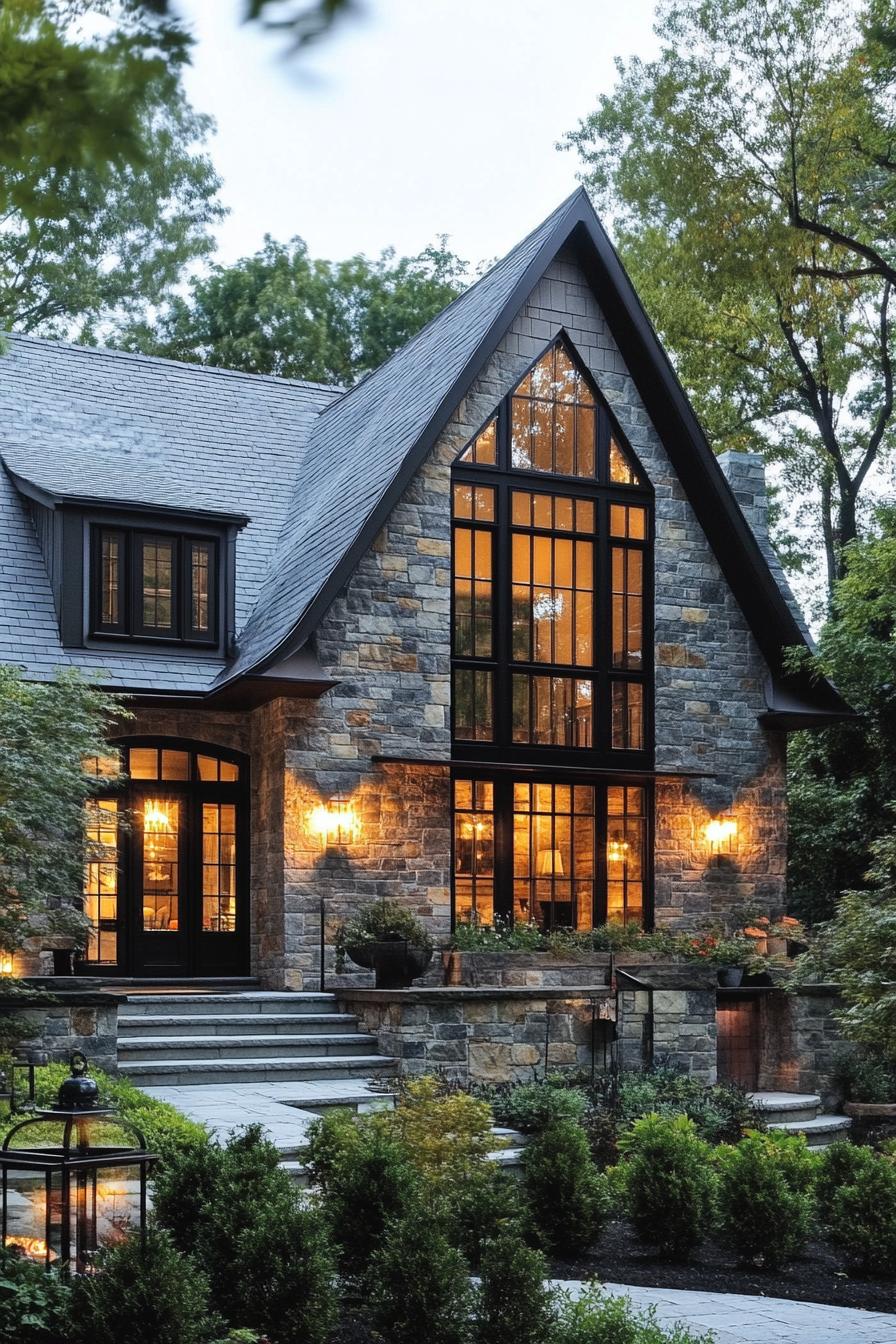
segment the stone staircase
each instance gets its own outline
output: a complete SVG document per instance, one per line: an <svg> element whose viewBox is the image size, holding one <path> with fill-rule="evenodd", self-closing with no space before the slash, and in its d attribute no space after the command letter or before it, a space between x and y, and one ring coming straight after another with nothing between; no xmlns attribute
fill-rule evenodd
<svg viewBox="0 0 896 1344"><path fill-rule="evenodd" d="M749 1095L754 1105L762 1112L769 1130L804 1135L808 1146L816 1149L825 1147L839 1139L847 1138L852 1122L848 1116L821 1113L822 1100L820 1096L809 1094L766 1092L754 1092Z"/></svg>
<svg viewBox="0 0 896 1344"><path fill-rule="evenodd" d="M339 1012L333 994L250 990L213 993L176 991L127 993L119 1008L118 1072L141 1088L191 1088L202 1085L292 1083L365 1079L394 1070L395 1060L377 1053L377 1037L361 1032L355 1015Z"/></svg>

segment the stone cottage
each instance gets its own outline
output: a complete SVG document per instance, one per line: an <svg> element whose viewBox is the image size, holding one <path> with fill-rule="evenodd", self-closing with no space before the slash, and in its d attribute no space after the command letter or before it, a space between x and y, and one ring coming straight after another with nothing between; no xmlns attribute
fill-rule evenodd
<svg viewBox="0 0 896 1344"><path fill-rule="evenodd" d="M829 723L851 712L830 685L787 670L786 651L810 640L768 541L763 467L752 455L714 456L608 237L581 189L374 373L349 390L15 336L0 363L1 536L0 657L43 679L68 666L127 696L134 711L118 741L128 782L97 802L91 831L102 855L88 866L84 899L94 933L81 971L102 978L256 977L269 989L314 989L338 919L382 895L410 906L441 939L457 920L513 919L583 929L610 919L697 930L736 905L785 908L786 733ZM126 832L115 821L124 808L137 819Z"/></svg>

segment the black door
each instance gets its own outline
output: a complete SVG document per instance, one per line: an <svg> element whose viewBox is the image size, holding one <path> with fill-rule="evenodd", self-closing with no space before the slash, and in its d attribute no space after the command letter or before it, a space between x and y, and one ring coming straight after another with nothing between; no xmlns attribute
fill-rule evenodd
<svg viewBox="0 0 896 1344"><path fill-rule="evenodd" d="M88 863L84 905L95 931L82 969L90 973L155 978L240 975L248 973L248 765L244 758L195 743L159 743L140 738L121 748L128 778L98 806L100 822L88 831L96 861Z"/></svg>

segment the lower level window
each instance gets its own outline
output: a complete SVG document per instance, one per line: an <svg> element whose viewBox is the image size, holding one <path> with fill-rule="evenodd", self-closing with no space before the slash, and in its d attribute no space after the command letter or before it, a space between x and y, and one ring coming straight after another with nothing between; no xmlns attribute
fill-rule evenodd
<svg viewBox="0 0 896 1344"><path fill-rule="evenodd" d="M606 921L644 923L647 862L648 787L470 778L456 778L454 782L454 920L491 925L498 918L533 924L546 932L561 928L585 930Z"/></svg>

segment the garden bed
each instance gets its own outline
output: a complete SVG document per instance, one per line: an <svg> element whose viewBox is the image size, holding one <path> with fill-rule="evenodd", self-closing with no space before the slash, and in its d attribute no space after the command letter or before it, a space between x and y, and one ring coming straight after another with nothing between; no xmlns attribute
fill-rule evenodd
<svg viewBox="0 0 896 1344"><path fill-rule="evenodd" d="M551 1271L556 1278L583 1280L595 1276L602 1281L640 1286L774 1297L883 1312L893 1311L895 1280L865 1279L850 1276L844 1269L842 1259L828 1243L820 1239L808 1243L804 1256L779 1270L767 1271L739 1266L733 1262L730 1253L709 1241L697 1249L688 1264L674 1264L662 1259L639 1241L629 1223L622 1219L609 1225L598 1248L570 1261L553 1260Z"/></svg>

